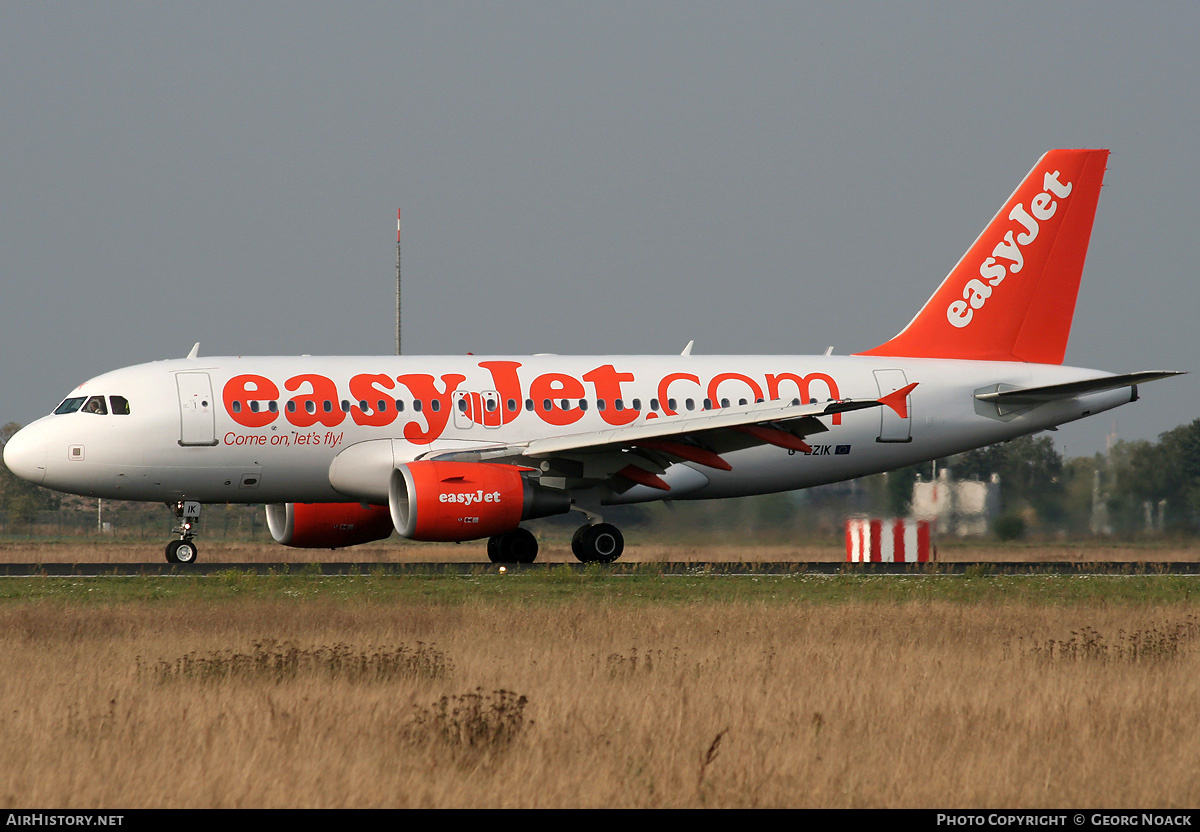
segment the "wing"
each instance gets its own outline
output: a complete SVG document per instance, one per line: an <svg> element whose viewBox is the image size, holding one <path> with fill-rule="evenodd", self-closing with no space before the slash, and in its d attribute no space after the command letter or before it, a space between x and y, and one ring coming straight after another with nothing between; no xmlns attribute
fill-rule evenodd
<svg viewBox="0 0 1200 832"><path fill-rule="evenodd" d="M669 493L670 485L659 476L676 462L688 462L719 470L733 470L723 455L746 448L767 445L803 452L811 451L805 437L829 430L820 418L846 412L887 406L906 417L908 396L918 384L914 383L876 400L839 400L806 404L774 401L656 418L628 426L538 439L521 443L459 451L431 452L422 459L504 463L527 467L543 484L565 488L580 488L603 483L618 494L640 484Z"/></svg>

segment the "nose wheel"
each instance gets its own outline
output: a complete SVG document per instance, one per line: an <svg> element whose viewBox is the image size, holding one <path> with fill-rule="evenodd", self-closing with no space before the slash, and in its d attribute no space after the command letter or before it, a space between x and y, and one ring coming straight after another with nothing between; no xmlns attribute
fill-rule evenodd
<svg viewBox="0 0 1200 832"><path fill-rule="evenodd" d="M194 542L196 534L195 527L201 512L201 504L196 501L179 501L170 505L176 516L177 524L172 530L172 534L179 535L178 539L172 540L166 545L165 554L167 562L174 564L190 564L196 561L198 554L198 548Z"/></svg>
<svg viewBox="0 0 1200 832"><path fill-rule="evenodd" d="M167 545L165 552L167 562L175 564L188 564L193 563L196 559L198 551L194 542L189 539L171 540Z"/></svg>

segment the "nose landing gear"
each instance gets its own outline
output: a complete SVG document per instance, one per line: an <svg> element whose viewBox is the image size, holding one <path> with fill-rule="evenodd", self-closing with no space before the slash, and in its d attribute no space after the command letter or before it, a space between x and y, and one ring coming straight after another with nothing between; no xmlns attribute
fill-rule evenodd
<svg viewBox="0 0 1200 832"><path fill-rule="evenodd" d="M173 510L177 519L177 524L172 530L172 534L178 534L180 539L172 540L167 544L165 551L166 560L170 563L177 564L189 564L196 561L198 553L198 549L193 539L196 535L195 526L201 511L201 504L196 501L179 501L173 504L169 504Z"/></svg>

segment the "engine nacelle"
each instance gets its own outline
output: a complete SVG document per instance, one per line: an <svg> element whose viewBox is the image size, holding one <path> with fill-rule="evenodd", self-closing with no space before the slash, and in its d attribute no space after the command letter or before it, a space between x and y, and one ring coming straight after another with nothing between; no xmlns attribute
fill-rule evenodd
<svg viewBox="0 0 1200 832"><path fill-rule="evenodd" d="M364 508L360 503L287 503L266 505L268 527L275 541L284 545L300 548L339 548L384 539L390 536L393 527L388 507L370 506Z"/></svg>
<svg viewBox="0 0 1200 832"><path fill-rule="evenodd" d="M507 465L486 463L418 461L399 466L392 472L389 488L389 504L392 520L397 531L406 538L429 541L462 541L482 538L514 530L524 520L564 513L570 510L570 498L567 492L541 486L522 476L520 469Z"/></svg>

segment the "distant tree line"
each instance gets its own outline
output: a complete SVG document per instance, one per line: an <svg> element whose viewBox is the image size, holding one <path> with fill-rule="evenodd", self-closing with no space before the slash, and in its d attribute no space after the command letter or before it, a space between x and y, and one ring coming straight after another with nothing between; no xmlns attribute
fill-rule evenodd
<svg viewBox="0 0 1200 832"><path fill-rule="evenodd" d="M58 510L61 505L61 497L58 493L32 484L14 475L4 464L0 461L0 510L10 522L23 523L28 524L34 522L40 512ZM10 438L22 427L13 421L0 427L0 455Z"/></svg>
<svg viewBox="0 0 1200 832"><path fill-rule="evenodd" d="M1158 441L1117 442L1106 454L1064 459L1048 436L1024 437L946 458L890 473L886 475L890 512L903 515L909 511L913 485L918 475L930 478L936 469L949 469L953 478L988 480L993 473L1000 477L1001 517L1020 517L1031 531L1077 534L1100 531L1095 525L1102 523L1104 532L1126 535L1147 533L1194 534L1200 532L1200 419L1162 434Z"/></svg>

